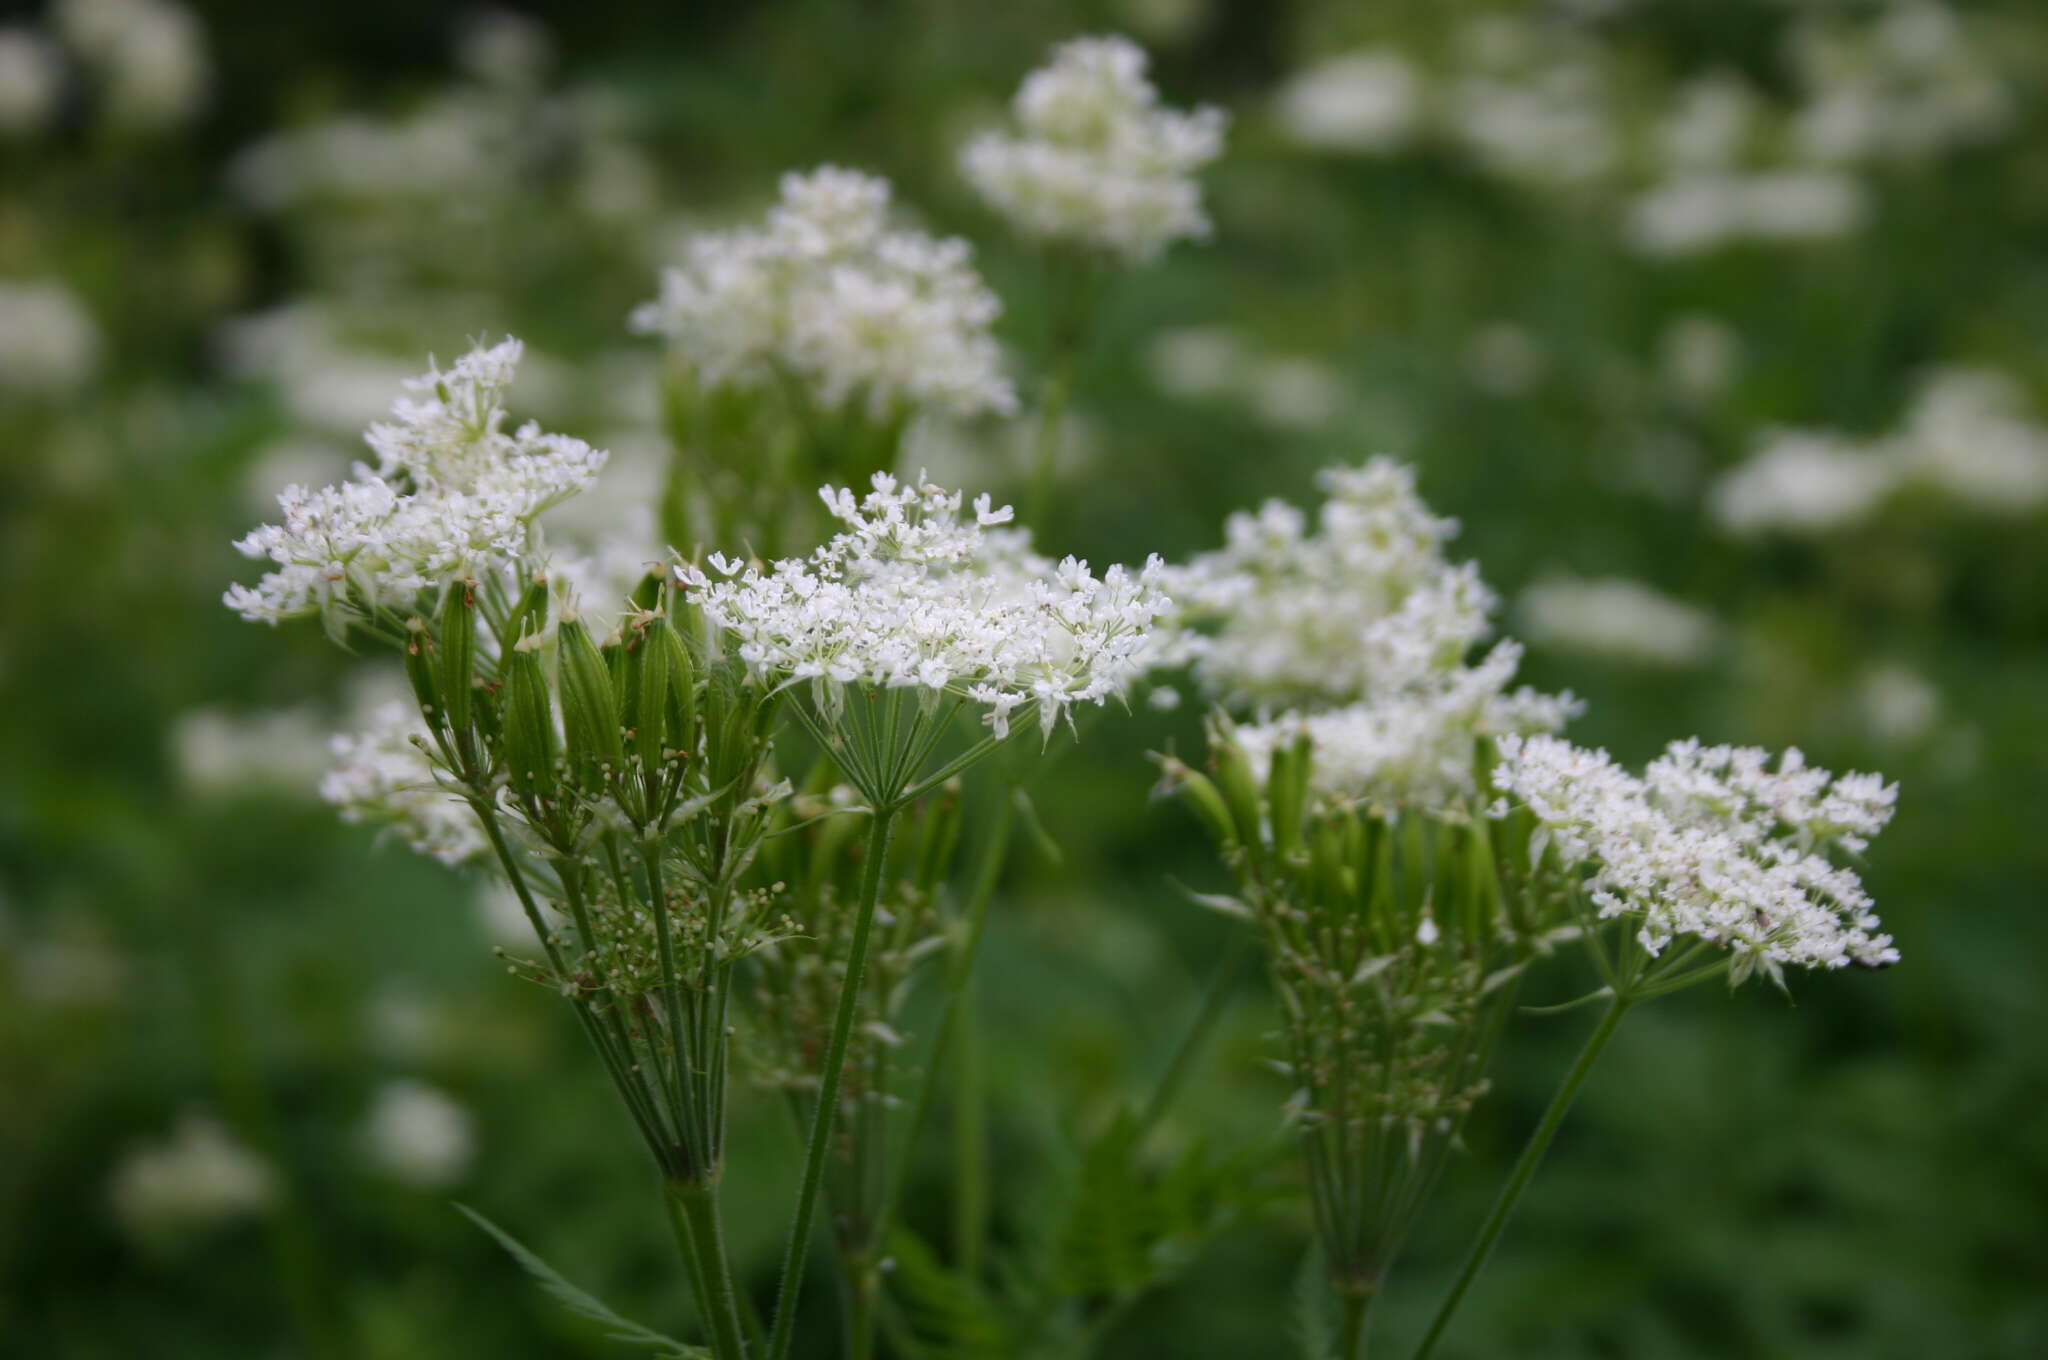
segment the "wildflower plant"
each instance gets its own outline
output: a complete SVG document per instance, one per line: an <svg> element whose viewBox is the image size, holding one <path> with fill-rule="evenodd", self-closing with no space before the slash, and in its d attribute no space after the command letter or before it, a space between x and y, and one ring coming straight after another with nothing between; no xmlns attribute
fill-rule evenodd
<svg viewBox="0 0 2048 1360"><path fill-rule="evenodd" d="M1371 1306L1477 1102L1527 976L1557 972L1570 944L1582 948L1601 987L1548 1013L1604 1001L1608 1010L1532 1136L1418 1354L1425 1357L1443 1334L1598 1054L1629 1007L1713 979L1782 978L1783 966L1884 966L1898 958L1855 874L1830 853L1861 853L1891 815L1897 788L1872 775L1831 776L1790 751L1775 763L1761 750L1676 742L1639 777L1554 735L1580 709L1573 697L1509 689L1521 650L1504 639L1478 656L1496 601L1470 565L1451 565L1442 548L1457 526L1428 512L1406 467L1381 460L1323 475L1328 498L1315 521L1281 501L1229 521L1226 546L1165 573L1175 604L1152 659L1186 669L1214 700L1205 771L1165 755L1163 790L1180 795L1208 831L1234 887L1195 900L1248 922L1262 942L1283 1020L1278 1070L1294 1086L1287 1113L1299 1140L1315 1234L1339 1315L1336 1355L1362 1355Z"/></svg>

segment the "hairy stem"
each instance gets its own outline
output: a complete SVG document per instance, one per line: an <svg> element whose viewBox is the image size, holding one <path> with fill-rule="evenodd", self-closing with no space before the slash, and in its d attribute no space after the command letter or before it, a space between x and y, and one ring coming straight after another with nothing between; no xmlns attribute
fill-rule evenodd
<svg viewBox="0 0 2048 1360"><path fill-rule="evenodd" d="M828 1044L806 1152L805 1169L785 1255L769 1349L770 1360L785 1360L793 1337L795 1307L837 1111L839 1091L849 1039L857 1013L864 968L897 805L884 804L874 809L867 843L858 913L834 1026Z"/></svg>
<svg viewBox="0 0 2048 1360"><path fill-rule="evenodd" d="M1426 1360L1433 1352L1464 1297L1484 1265L1520 1198L1534 1175L1550 1143L1599 1056L1632 1003L1631 997L1615 996L1547 1108L1520 1155L1494 1207L1469 1252L1457 1278L1437 1312L1429 1330L1415 1354L1414 1360Z"/></svg>
<svg viewBox="0 0 2048 1360"><path fill-rule="evenodd" d="M734 1280L724 1238L715 1179L668 1182L667 1201L688 1261L693 1265L700 1284L699 1301L717 1360L745 1360L747 1354Z"/></svg>

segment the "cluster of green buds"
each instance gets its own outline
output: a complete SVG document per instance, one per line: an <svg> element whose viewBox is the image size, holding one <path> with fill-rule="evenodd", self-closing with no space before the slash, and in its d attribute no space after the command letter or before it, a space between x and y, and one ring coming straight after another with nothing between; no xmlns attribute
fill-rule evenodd
<svg viewBox="0 0 2048 1360"><path fill-rule="evenodd" d="M768 770L776 702L723 657L675 583L660 572L646 577L617 628L603 640L537 576L515 600L467 580L446 587L434 618L409 622L405 664L443 777L469 802L538 935L545 957L524 966L571 1001L665 1175L676 1182L707 1183L722 1167L730 997L736 963L775 937L775 885L749 876L783 799Z"/></svg>
<svg viewBox="0 0 2048 1360"><path fill-rule="evenodd" d="M1198 815L1235 881L1233 893L1198 895L1200 903L1246 921L1260 936L1282 1015L1282 1053L1273 1064L1294 1086L1287 1110L1299 1140L1317 1235L1339 1299L1362 1312L1394 1260L1487 1083L1486 1073L1525 963L1552 941L1567 910L1568 888L1547 864L1526 813L1496 819L1459 805L1423 811L1334 798L1314 786L1314 750L1306 733L1274 748L1260 773L1221 716L1211 721L1207 773L1164 757L1166 783Z"/></svg>

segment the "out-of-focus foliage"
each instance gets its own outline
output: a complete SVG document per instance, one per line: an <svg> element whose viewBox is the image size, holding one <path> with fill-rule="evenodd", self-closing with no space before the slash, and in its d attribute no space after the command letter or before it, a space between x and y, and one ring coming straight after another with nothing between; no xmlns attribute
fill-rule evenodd
<svg viewBox="0 0 2048 1360"><path fill-rule="evenodd" d="M1044 545L1110 562L1212 547L1228 510L1305 491L1323 463L1398 454L1511 600L1531 683L1591 700L1573 734L1635 763L1676 735L1806 749L1829 768L1880 768L1904 785L1903 808L1865 873L1906 962L1878 977L1799 979L1793 995L1691 993L1639 1019L1597 1074L1443 1355L2025 1357L2048 1350L2044 1006L2048 515L2048 15L2025 0L1902 4L1600 0L1399 6L1163 0L1037 5L561 6L519 17L392 3L318 7L64 0L0 24L0 1352L60 1356L274 1356L324 1334L347 1356L609 1355L613 1344L555 1308L448 1201L470 1202L625 1316L670 1333L692 1325L658 1205L569 1016L496 964L489 894L319 805L320 744L375 687L312 630L257 631L217 603L269 489L342 472L400 378L510 328L530 340L534 414L615 450L613 475L660 483L659 350L625 325L688 229L756 216L783 170L833 161L886 175L929 230L973 239L1028 406L1048 320L1039 266L963 184L955 154L1054 40L1114 27L1147 44L1167 98L1231 110L1229 147L1206 175L1214 236L1117 280L1076 377L1074 448ZM1059 860L1024 848L995 905L978 1009L991 1090L997 1250L1054 1241L1057 1277L1016 1279L1047 1320L1124 1357L1282 1354L1307 1227L1270 1149L1288 1090L1259 1064L1272 1013L1251 969L1169 1117L1139 1146L1119 1121L1160 1076L1226 935L1168 885L1212 876L1198 830L1174 805L1149 803L1147 749L1199 748L1197 712L1103 720L1033 795ZM1388 1350L1411 1341L1581 1030L1573 1014L1510 1046L1377 1327ZM798 1144L777 1101L749 1091L733 1135L766 1170L729 1186L738 1269L765 1307ZM1016 1318L949 1293L938 1138L912 1177L902 1265L908 1321L1003 1342ZM1022 494L1024 460L983 432L919 435L912 454L956 482ZM1128 1215L1062 1217L1091 1177ZM1757 470L1792 429L1832 455ZM830 1354L829 1305L801 1341Z"/></svg>

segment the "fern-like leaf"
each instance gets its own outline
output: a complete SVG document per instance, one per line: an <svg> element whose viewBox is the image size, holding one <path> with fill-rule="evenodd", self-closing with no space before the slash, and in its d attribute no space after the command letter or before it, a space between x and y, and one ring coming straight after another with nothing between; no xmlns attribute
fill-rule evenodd
<svg viewBox="0 0 2048 1360"><path fill-rule="evenodd" d="M597 1298L572 1283L524 1245L475 1210L459 1203L454 1206L493 1239L564 1308L603 1327L608 1339L650 1351L664 1360L712 1360L707 1350L681 1342L616 1314Z"/></svg>

